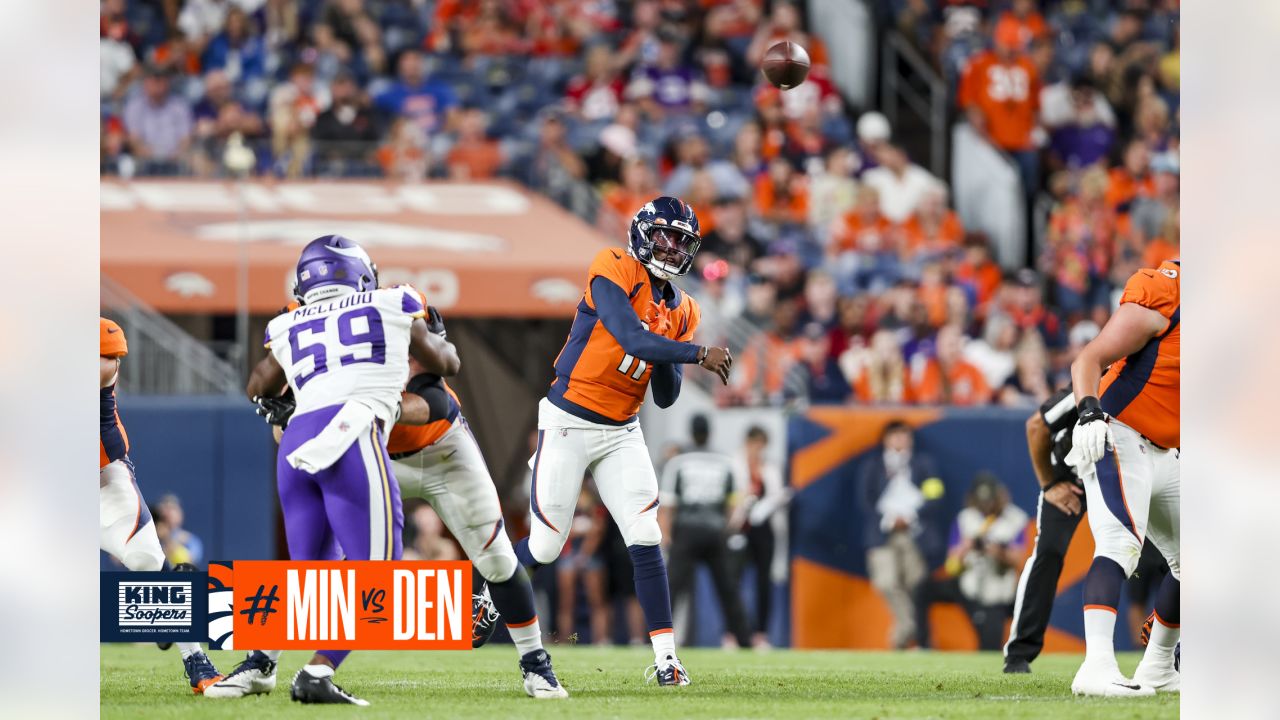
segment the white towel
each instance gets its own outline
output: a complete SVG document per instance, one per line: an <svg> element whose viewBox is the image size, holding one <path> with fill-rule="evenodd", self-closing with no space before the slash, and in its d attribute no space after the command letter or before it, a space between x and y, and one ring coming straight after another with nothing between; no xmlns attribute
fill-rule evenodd
<svg viewBox="0 0 1280 720"><path fill-rule="evenodd" d="M357 402L347 402L342 408L319 434L301 445L285 459L293 468L309 473L314 474L333 465L347 450L372 424L375 418L373 410L367 406Z"/></svg>

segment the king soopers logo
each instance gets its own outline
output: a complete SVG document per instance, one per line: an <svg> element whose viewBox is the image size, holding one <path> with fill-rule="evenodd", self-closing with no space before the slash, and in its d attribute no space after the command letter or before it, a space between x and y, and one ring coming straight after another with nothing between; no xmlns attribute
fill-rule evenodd
<svg viewBox="0 0 1280 720"><path fill-rule="evenodd" d="M171 582L122 582L119 586L118 622L121 627L153 627L158 626L189 627L193 621L192 594L192 581Z"/></svg>

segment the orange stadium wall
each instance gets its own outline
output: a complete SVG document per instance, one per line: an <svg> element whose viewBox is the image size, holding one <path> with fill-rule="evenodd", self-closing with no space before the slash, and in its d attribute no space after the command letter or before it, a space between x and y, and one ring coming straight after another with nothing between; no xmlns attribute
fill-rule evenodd
<svg viewBox="0 0 1280 720"><path fill-rule="evenodd" d="M861 409L818 407L792 417L788 424L789 480L796 493L791 506L791 571L790 578L791 646L798 648L889 649L890 614L887 604L867 580L861 502L857 488L858 470L878 445L883 427L898 418L916 427L916 450L931 455L944 483L948 524L964 505L964 495L979 470L993 471L1009 489L1014 502L1029 514L1027 555L1032 551L1038 489L1026 451L1024 423L1030 411L995 408L973 409L947 408ZM1086 520L1080 525L1068 551L1046 639L1046 652L1083 652L1082 606L1082 583L1092 558L1093 542ZM937 603L929 611L932 646L943 650L977 650L977 637L963 609L957 604ZM940 573L945 550L928 557L931 572ZM1128 648L1127 637L1117 637L1117 648Z"/></svg>

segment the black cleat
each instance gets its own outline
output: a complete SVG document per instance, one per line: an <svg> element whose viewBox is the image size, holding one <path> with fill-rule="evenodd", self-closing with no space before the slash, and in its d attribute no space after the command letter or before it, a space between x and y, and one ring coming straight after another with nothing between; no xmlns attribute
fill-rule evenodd
<svg viewBox="0 0 1280 720"><path fill-rule="evenodd" d="M1006 658L1003 671L1006 674L1027 674L1031 673L1029 660L1020 658Z"/></svg>
<svg viewBox="0 0 1280 720"><path fill-rule="evenodd" d="M368 706L369 702L354 696L333 683L332 676L317 677L302 669L295 675L291 688L291 700L309 704L350 704L360 706Z"/></svg>
<svg viewBox="0 0 1280 720"><path fill-rule="evenodd" d="M549 655L543 648L525 654L521 659L519 665L523 676L526 693L531 697L538 699L559 699L568 697L568 693L559 682L554 673Z"/></svg>
<svg viewBox="0 0 1280 720"><path fill-rule="evenodd" d="M473 595L472 617L473 621L472 642L473 648L479 648L490 640L496 629L500 616L489 596L486 585Z"/></svg>

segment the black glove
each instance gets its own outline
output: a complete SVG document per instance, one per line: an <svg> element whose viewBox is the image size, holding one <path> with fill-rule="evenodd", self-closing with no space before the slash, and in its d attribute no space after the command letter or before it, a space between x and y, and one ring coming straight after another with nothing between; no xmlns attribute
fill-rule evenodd
<svg viewBox="0 0 1280 720"><path fill-rule="evenodd" d="M447 334L442 317L438 310L433 306L428 306L427 311L426 323L429 331L437 335L442 339L446 339Z"/></svg>
<svg viewBox="0 0 1280 720"><path fill-rule="evenodd" d="M281 426L282 430L287 427L288 422L296 408L296 402L290 389L280 396L267 398L261 397L256 397L252 400L256 405L256 413L265 419L268 424Z"/></svg>

